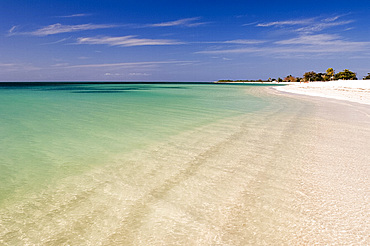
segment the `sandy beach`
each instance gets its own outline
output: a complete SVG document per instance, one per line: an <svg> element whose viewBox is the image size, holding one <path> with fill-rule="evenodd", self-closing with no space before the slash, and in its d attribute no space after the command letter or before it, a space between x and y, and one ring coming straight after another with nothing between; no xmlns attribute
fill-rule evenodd
<svg viewBox="0 0 370 246"><path fill-rule="evenodd" d="M323 97L360 103L366 104L370 104L370 80L361 80L347 81L339 80L341 81L321 82L299 83L288 83L288 86L280 87L276 87L277 90L293 93L306 95Z"/></svg>
<svg viewBox="0 0 370 246"><path fill-rule="evenodd" d="M285 96L302 99L307 102L315 103L315 118L304 126L311 130L311 137L304 140L305 149L300 156L297 152L297 163L304 163L299 175L302 179L300 192L302 196L299 200L303 202L299 205L302 212L303 224L301 224L301 235L296 238L295 245L311 245L315 244L324 245L368 245L370 241L370 227L367 222L370 216L369 195L370 155L368 151L370 147L370 109L369 104L370 100L369 81L335 81L304 84L295 83L285 87L277 87L279 91L306 95L310 97L291 94L285 94Z"/></svg>
<svg viewBox="0 0 370 246"><path fill-rule="evenodd" d="M307 217L307 228L311 227L313 230L307 230L303 242L309 244L317 243L332 244L352 244L367 245L370 241L369 235L370 227L365 221L369 220L370 209L369 205L369 177L370 171L369 167L370 159L368 151L370 147L369 135L370 95L370 80L361 81L344 81L297 83L291 83L287 86L275 88L280 91L311 96L308 100L313 100L319 103L317 109L317 120L318 124L313 138L316 138L314 149L308 155L309 163L306 167L302 182L304 188L302 192L307 196L307 208L303 208ZM355 102L355 104L347 102Z"/></svg>

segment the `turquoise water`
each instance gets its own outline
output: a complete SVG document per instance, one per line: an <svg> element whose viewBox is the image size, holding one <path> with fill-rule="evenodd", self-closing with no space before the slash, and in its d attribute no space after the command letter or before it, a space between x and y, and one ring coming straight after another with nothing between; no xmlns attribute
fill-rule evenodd
<svg viewBox="0 0 370 246"><path fill-rule="evenodd" d="M200 127L221 119L259 110L265 106L265 102L261 99L250 95L246 97L245 86L187 84L73 84L49 85L41 85L0 87L0 137L1 141L0 158L0 205L14 202L54 185L67 176L80 175L97 166L104 166L116 155L143 149L157 142L163 142L171 136Z"/></svg>
<svg viewBox="0 0 370 246"><path fill-rule="evenodd" d="M282 94L264 86L177 83L145 84L79 84L67 83L25 84L0 84L0 245L311 245L316 244L369 245L368 206L369 149L369 108L340 102Z"/></svg>
<svg viewBox="0 0 370 246"><path fill-rule="evenodd" d="M9 245L236 245L286 243L298 230L294 229L302 215L294 199L301 178L292 175L300 166L295 164L296 154L302 152L300 139L313 135L309 131L311 123L306 118L312 110L311 104L267 93L267 88L259 86L234 85L165 83L159 84L53 84L13 86L0 86L0 244Z"/></svg>

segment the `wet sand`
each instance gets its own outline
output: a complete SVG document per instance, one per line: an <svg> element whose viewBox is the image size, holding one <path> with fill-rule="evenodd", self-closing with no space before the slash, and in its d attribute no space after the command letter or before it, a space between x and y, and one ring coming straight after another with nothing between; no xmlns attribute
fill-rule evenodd
<svg viewBox="0 0 370 246"><path fill-rule="evenodd" d="M370 108L362 105L310 97L276 94L273 91L276 103L283 103L278 107L266 108L264 113L259 116L234 119L234 124L239 125L237 129L231 127L232 134L227 134L217 140L211 138L206 140L202 134L198 133L201 138L195 137L193 132L189 138L193 140L183 145L173 148L170 155L163 153L166 159L173 158L172 162L185 160L180 172L176 169L173 174L165 178L132 208L130 221L134 220L134 225L125 223L113 236L109 237L108 242L139 245L311 245L315 244L348 245L364 245L369 244L370 229L368 223L370 215L369 198L370 150ZM294 105L289 106L289 100L280 101L280 96L289 97ZM219 134L214 128L208 136ZM194 149L200 152L190 157L186 156L190 153L194 153ZM186 150L185 146L193 146L191 150ZM262 91L256 90L257 95Z"/></svg>
<svg viewBox="0 0 370 246"><path fill-rule="evenodd" d="M305 101L315 103L315 116L307 126L313 132L309 140L304 141L305 149L300 161L303 165L300 173L301 179L300 189L302 202L301 207L302 218L299 232L295 240L295 244L303 245L368 245L370 241L370 227L368 222L370 218L370 178L370 109L369 105L316 97L285 94L285 96L301 98Z"/></svg>
<svg viewBox="0 0 370 246"><path fill-rule="evenodd" d="M217 121L210 125L186 132L162 144L124 156L116 156L111 163L103 169L96 169L83 176L71 177L61 185L24 204L9 205L8 211L0 211L0 243L7 245L28 244L60 245L67 244L92 245L327 245L369 245L370 229L368 223L370 216L369 200L370 148L370 108L366 105L320 98L282 93L269 88L253 88L247 91L256 96L266 96L267 92L272 103L260 112Z"/></svg>

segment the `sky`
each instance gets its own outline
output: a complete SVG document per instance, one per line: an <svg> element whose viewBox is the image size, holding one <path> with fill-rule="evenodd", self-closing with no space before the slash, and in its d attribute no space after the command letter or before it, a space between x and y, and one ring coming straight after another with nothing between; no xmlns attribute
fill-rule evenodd
<svg viewBox="0 0 370 246"><path fill-rule="evenodd" d="M307 71L325 72L330 66L337 72L349 69L357 73L357 77L361 78L370 72L370 0L328 0L274 1L260 0L256 1L190 0L60 0L56 1L44 0L0 0L0 81L213 81L223 79L263 79L283 77L290 75L301 77Z"/></svg>

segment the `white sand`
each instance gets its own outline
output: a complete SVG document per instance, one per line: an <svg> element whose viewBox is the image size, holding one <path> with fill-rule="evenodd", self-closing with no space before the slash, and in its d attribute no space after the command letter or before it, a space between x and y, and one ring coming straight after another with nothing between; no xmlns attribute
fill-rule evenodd
<svg viewBox="0 0 370 246"><path fill-rule="evenodd" d="M299 83L291 83L287 86L277 87L276 90L287 92L315 96L344 100L370 105L370 80L366 80L348 81L338 80L340 81L321 82Z"/></svg>

